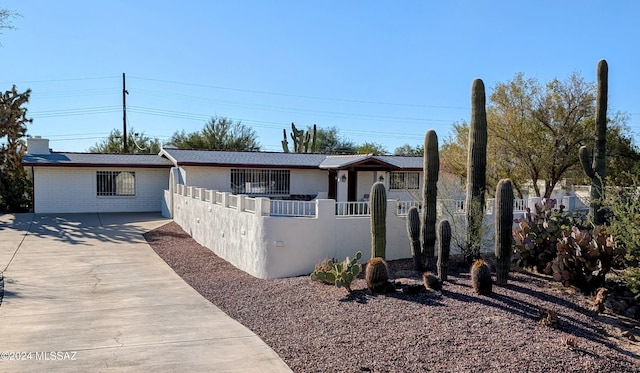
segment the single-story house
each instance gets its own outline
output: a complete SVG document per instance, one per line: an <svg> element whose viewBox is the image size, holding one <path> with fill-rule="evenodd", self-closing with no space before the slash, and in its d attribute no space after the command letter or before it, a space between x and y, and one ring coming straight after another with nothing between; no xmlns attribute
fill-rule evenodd
<svg viewBox="0 0 640 373"><path fill-rule="evenodd" d="M302 154L294 153L185 150L165 148L157 155L52 152L49 148L49 140L38 137L30 137L23 163L32 176L34 183L34 212L42 213L161 211L166 208L171 211L171 206L162 206L164 190L174 191L178 184L236 194L282 199L307 200L324 198L339 201L367 201L372 183L378 181L385 182L389 199L410 200L420 199L422 163L422 157L355 155Z"/></svg>

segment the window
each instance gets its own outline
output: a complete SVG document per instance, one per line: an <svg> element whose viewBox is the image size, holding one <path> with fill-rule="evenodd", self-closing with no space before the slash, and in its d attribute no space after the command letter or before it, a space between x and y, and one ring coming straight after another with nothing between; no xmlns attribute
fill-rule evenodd
<svg viewBox="0 0 640 373"><path fill-rule="evenodd" d="M394 190L418 190L419 188L420 172L390 172L390 180L389 189Z"/></svg>
<svg viewBox="0 0 640 373"><path fill-rule="evenodd" d="M97 196L135 196L135 172L123 171L97 171Z"/></svg>
<svg viewBox="0 0 640 373"><path fill-rule="evenodd" d="M231 189L233 194L248 194L271 195L286 195L290 194L290 170L275 170L253 169L231 169Z"/></svg>

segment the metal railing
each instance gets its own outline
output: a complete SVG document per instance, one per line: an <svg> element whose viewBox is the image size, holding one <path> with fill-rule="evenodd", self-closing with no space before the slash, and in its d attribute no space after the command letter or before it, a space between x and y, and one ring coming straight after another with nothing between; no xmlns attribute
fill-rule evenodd
<svg viewBox="0 0 640 373"><path fill-rule="evenodd" d="M336 216L364 216L369 215L369 202L365 201L358 201L354 202L336 202Z"/></svg>
<svg viewBox="0 0 640 373"><path fill-rule="evenodd" d="M270 215L273 216L305 217L314 217L316 214L316 201L304 201L282 200L270 200Z"/></svg>

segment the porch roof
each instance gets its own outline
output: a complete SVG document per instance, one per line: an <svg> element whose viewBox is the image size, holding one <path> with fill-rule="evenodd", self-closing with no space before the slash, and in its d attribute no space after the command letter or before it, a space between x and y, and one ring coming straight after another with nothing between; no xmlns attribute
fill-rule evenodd
<svg viewBox="0 0 640 373"><path fill-rule="evenodd" d="M114 154L92 153L63 153L53 152L48 154L24 154L22 164L25 166L49 166L94 167L129 167L152 168L169 168L173 165L170 161L155 154Z"/></svg>

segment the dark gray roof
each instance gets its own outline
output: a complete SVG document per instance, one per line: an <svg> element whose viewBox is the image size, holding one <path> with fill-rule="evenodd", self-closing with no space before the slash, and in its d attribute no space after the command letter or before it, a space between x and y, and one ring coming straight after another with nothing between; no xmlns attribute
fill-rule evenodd
<svg viewBox="0 0 640 373"><path fill-rule="evenodd" d="M22 164L26 166L71 166L120 167L125 166L128 167L171 167L172 163L167 159L154 154L111 154L89 153L56 153L46 154L26 154L24 155Z"/></svg>
<svg viewBox="0 0 640 373"><path fill-rule="evenodd" d="M230 166L277 167L308 168L318 168L327 155L319 154L291 153L261 152L247 152L225 151L197 150L169 149L164 148L161 154L164 153L178 165L197 165Z"/></svg>
<svg viewBox="0 0 640 373"><path fill-rule="evenodd" d="M423 157L394 156L346 155L310 154L300 153L219 151L205 150L191 150L164 148L160 154L166 156L177 165L193 165L255 167L273 167L306 168L338 169L369 161L388 165L402 169L422 169L423 163Z"/></svg>
<svg viewBox="0 0 640 373"><path fill-rule="evenodd" d="M386 163L405 169L423 169L423 156L390 156L384 155L386 156L376 156L374 157Z"/></svg>

